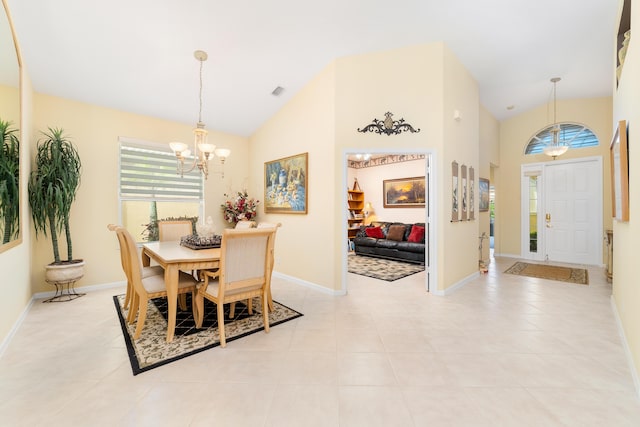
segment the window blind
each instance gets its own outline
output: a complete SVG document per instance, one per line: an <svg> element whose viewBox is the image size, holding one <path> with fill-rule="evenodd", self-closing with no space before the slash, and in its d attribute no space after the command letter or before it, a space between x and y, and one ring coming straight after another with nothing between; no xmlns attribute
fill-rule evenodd
<svg viewBox="0 0 640 427"><path fill-rule="evenodd" d="M169 146L165 147L161 144L145 143L120 138L120 169L119 190L121 200L128 200L199 201L203 199L203 190L204 184L202 175L197 168L192 171L181 176L176 170L176 158ZM186 158L185 163L192 162L194 158Z"/></svg>

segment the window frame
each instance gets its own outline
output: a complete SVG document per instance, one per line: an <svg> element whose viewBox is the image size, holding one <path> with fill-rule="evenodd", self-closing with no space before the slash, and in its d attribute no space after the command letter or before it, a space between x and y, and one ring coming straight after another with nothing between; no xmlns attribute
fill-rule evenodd
<svg viewBox="0 0 640 427"><path fill-rule="evenodd" d="M576 134L568 140L569 149L579 149L583 148L596 147L600 146L600 140L592 129L582 123L565 121L545 126L535 132L528 140L524 148L524 155L530 155L543 154L543 149L551 140L551 130L556 126L560 126L561 130L560 133L562 136L563 128L571 128L564 131L574 133ZM590 139L595 139L596 143L575 143L584 132L588 132L587 137ZM579 127L581 129L577 131L574 129ZM582 137L582 139L586 139L586 137ZM543 136L548 138L542 138Z"/></svg>
<svg viewBox="0 0 640 427"><path fill-rule="evenodd" d="M197 168L182 175L177 171L177 161L175 155L167 144L126 137L118 137L118 211L119 223L125 226L129 225L124 223L123 207L126 202L140 202L175 203L186 202L198 204L198 216L202 219L205 209L205 192L204 177ZM133 164L136 160L136 155L128 156L132 153L146 151L150 152L148 158L150 172L157 174L158 180L151 180L137 188L130 186L135 180L136 175L143 177L148 176L142 172L144 165ZM185 163L193 161L193 156L185 158ZM145 155L140 155L137 160L144 160ZM145 189L151 190L145 195ZM187 193L181 194L184 190Z"/></svg>

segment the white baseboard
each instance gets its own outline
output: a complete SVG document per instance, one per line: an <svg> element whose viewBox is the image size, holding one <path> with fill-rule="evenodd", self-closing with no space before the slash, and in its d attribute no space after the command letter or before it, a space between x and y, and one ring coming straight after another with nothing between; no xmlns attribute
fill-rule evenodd
<svg viewBox="0 0 640 427"><path fill-rule="evenodd" d="M494 251L494 258L497 257L512 258L521 259L521 255L519 254L507 254L495 253Z"/></svg>
<svg viewBox="0 0 640 427"><path fill-rule="evenodd" d="M481 274L477 271L475 272L443 290L435 290L429 291L433 294L439 296L445 296L450 295L465 286L469 282L477 278Z"/></svg>
<svg viewBox="0 0 640 427"><path fill-rule="evenodd" d="M38 300L49 298L55 296L55 291L45 292L37 293L33 295L12 327L4 339L0 344L0 357L1 357L25 319L34 303ZM105 289L127 286L125 281L121 281L119 282L115 282L103 284L93 285L77 288L75 289L79 293L83 293L92 292Z"/></svg>
<svg viewBox="0 0 640 427"><path fill-rule="evenodd" d="M616 303L613 295L611 295L610 300L612 308L616 322L619 334L621 338L625 353L628 365L631 372L634 385L638 398L640 398L640 381L638 369L635 365L633 357L629 346L626 337L622 323L618 312Z"/></svg>
<svg viewBox="0 0 640 427"><path fill-rule="evenodd" d="M272 274L274 276L291 282L323 293L335 296L339 296L346 295L346 292L343 290L333 290L317 284L303 280L298 278L274 271Z"/></svg>
<svg viewBox="0 0 640 427"><path fill-rule="evenodd" d="M25 307L9 332L4 339L0 345L0 358L6 349L7 348L26 317L32 306L34 302L34 298L32 297L29 302Z"/></svg>
<svg viewBox="0 0 640 427"><path fill-rule="evenodd" d="M101 290L113 288L126 286L126 281L121 281L115 282L94 285L84 286L79 288L75 288L75 292L82 293L93 292ZM50 292L45 292L37 293L33 295L32 299L41 299L50 298L56 295L54 290Z"/></svg>

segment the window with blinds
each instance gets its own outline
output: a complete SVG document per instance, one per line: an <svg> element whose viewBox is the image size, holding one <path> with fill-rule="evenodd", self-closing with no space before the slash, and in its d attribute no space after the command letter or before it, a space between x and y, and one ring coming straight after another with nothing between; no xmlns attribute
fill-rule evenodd
<svg viewBox="0 0 640 427"><path fill-rule="evenodd" d="M121 214L121 222L138 241L148 240L146 230L152 221L188 217L199 217L204 207L204 181L202 175L197 168L183 176L176 172L176 157L167 145L124 138L120 138L119 153L120 166L119 187L119 195ZM193 161L188 157L185 162Z"/></svg>
<svg viewBox="0 0 640 427"><path fill-rule="evenodd" d="M597 137L590 129L583 125L576 123L564 122L559 124L560 128L559 139L569 145L570 149L598 146L599 142ZM538 154L543 152L544 147L552 142L552 135L551 131L555 125L551 125L539 131L531 138L526 147L525 154Z"/></svg>

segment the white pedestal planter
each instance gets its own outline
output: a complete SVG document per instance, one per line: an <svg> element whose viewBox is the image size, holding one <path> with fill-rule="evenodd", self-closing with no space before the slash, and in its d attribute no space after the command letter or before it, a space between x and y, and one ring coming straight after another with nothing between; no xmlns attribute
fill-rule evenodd
<svg viewBox="0 0 640 427"><path fill-rule="evenodd" d="M74 288L75 282L83 277L85 263L82 259L70 263L60 264L50 264L46 266L45 276L45 280L56 287L56 292L54 296L43 302L54 302L69 301L84 295L84 293L77 293Z"/></svg>

